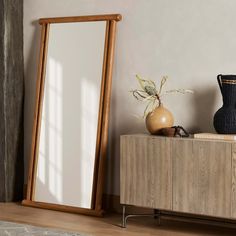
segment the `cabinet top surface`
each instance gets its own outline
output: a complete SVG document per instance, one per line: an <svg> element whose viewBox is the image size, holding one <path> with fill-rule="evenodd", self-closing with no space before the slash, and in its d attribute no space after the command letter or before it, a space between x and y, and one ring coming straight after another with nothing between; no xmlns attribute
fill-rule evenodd
<svg viewBox="0 0 236 236"><path fill-rule="evenodd" d="M213 142L221 142L232 143L236 143L236 141L223 140L217 139L208 139L198 138L194 138L191 134L190 137L169 137L157 135L146 134L144 133L142 134L127 134L121 135L121 139L123 137L144 137L152 139L162 139L179 140L183 140L196 141L211 142L215 141Z"/></svg>

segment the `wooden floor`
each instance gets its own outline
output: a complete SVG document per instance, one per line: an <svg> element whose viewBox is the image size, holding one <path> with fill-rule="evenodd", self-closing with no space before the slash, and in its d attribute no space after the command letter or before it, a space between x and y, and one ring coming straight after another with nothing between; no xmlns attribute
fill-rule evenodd
<svg viewBox="0 0 236 236"><path fill-rule="evenodd" d="M120 228L121 219L121 215L107 215L103 218L98 218L52 211L27 207L21 206L20 204L10 203L0 203L0 220L10 221L14 222L30 224L38 226L44 226L71 231L75 231L87 235L105 236L108 235L117 236L115 235L124 236L166 236L199 235L203 236L212 235L236 235L236 228L231 228L195 223L190 223L173 220L162 219L159 227L157 221L152 218L147 218L143 217L130 219L126 229Z"/></svg>

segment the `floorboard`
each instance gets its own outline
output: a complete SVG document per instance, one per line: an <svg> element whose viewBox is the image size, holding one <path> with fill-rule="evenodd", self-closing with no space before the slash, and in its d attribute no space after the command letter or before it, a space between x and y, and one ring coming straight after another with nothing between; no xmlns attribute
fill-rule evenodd
<svg viewBox="0 0 236 236"><path fill-rule="evenodd" d="M219 226L202 224L190 222L183 222L171 219L161 219L161 225L159 226L156 219L143 217L130 219L126 229L120 228L121 220L121 216L116 214L105 215L105 217L101 218L72 214L46 210L27 207L22 206L16 203L0 203L0 220L30 224L37 226L42 226L49 227L71 231L74 231L90 235L99 236L104 236L109 235L116 236L149 236L153 235L160 236L186 236L197 235L201 236L216 235L236 235L236 228L231 228Z"/></svg>

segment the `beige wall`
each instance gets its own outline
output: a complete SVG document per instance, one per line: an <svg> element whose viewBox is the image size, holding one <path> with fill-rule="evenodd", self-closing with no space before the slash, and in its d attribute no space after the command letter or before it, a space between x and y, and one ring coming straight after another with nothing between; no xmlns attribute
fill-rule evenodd
<svg viewBox="0 0 236 236"><path fill-rule="evenodd" d="M112 95L112 102L110 126L109 153L107 171L107 193L119 194L119 135L128 133L146 132L143 121L134 116L142 114L144 105L134 100L128 91L137 86L134 76L137 72L158 81L161 75L167 75L171 78L168 84L168 88L190 88L195 90L195 95L172 95L164 100L165 105L172 111L175 117L175 124L182 125L191 131L213 131L212 117L217 108L221 105L221 99L216 81L216 75L220 73L236 73L236 22L235 17L236 1L231 0L115 0L24 0L24 44L25 68L25 159L29 160L32 127L38 57L39 39L39 27L37 23L37 18L44 17L114 13L122 13L123 21L119 22L118 29Z"/></svg>

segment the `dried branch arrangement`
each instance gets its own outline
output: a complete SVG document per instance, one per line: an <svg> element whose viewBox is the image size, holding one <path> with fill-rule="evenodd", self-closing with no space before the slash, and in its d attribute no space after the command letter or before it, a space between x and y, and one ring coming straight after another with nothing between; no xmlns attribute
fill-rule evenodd
<svg viewBox="0 0 236 236"><path fill-rule="evenodd" d="M136 89L131 91L134 97L138 100L142 101L147 102L146 108L145 108L143 117L145 118L149 112L153 111L156 107L162 105L162 101L161 99L164 95L174 93L186 94L187 93L193 93L193 91L189 89L175 89L164 91L163 92L163 88L168 79L168 76L163 76L161 80L161 82L159 88L157 88L156 84L153 80L140 78L142 77L138 75L136 75L136 79L138 80L140 87L140 89Z"/></svg>

